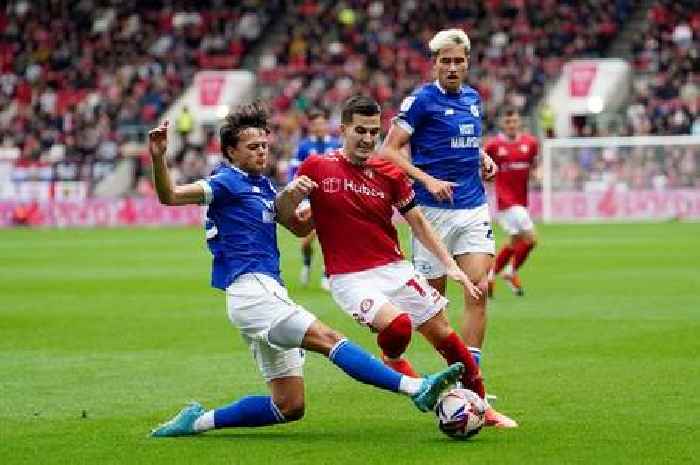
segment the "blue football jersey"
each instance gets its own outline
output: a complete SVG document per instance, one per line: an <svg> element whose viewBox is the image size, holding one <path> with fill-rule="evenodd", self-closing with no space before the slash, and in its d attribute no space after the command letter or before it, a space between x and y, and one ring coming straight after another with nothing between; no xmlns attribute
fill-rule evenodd
<svg viewBox="0 0 700 465"><path fill-rule="evenodd" d="M216 167L208 178L198 181L205 191L205 202L208 206L205 222L205 230L208 247L213 256L211 284L214 288L225 289L239 276L246 273L260 273L271 276L282 284L279 262L280 258L276 235L275 189L269 179L263 176L252 175L228 164L223 163Z"/></svg>
<svg viewBox="0 0 700 465"><path fill-rule="evenodd" d="M410 133L410 147L413 164L435 178L456 183L453 203L437 201L420 182L414 185L417 204L451 209L474 208L486 203L486 196L480 173L480 148L482 131L481 116L481 101L479 93L471 87L463 85L459 93L448 93L435 82L421 86L403 101L394 123Z"/></svg>
<svg viewBox="0 0 700 465"><path fill-rule="evenodd" d="M341 147L342 145L341 141L337 138L330 136L326 136L322 138L314 137L313 136L302 139L299 144L294 158L290 162L288 177L289 182L295 177L299 167L310 155L317 154L324 155L329 153L333 150Z"/></svg>

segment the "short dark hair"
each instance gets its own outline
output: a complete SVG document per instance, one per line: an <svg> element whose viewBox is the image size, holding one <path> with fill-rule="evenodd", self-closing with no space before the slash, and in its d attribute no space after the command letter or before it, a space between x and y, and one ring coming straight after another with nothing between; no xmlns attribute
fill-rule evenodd
<svg viewBox="0 0 700 465"><path fill-rule="evenodd" d="M518 117L520 114L519 110L514 106L510 105L505 105L501 110L501 116L504 117L517 115Z"/></svg>
<svg viewBox="0 0 700 465"><path fill-rule="evenodd" d="M268 133L270 132L268 125L268 112L265 106L259 100L255 102L238 106L230 114L225 117L224 122L219 131L221 148L223 156L228 159L227 150L228 147L235 147L238 143L241 132L246 129L253 128L261 129Z"/></svg>
<svg viewBox="0 0 700 465"><path fill-rule="evenodd" d="M352 123L353 115L357 114L365 116L374 116L381 113L381 107L375 100L370 97L362 95L355 95L346 100L343 105L341 117L341 123L346 124Z"/></svg>
<svg viewBox="0 0 700 465"><path fill-rule="evenodd" d="M307 119L309 122L321 117L325 118L323 119L328 119L329 115L328 116L328 111L325 110L320 108L313 108L307 111Z"/></svg>

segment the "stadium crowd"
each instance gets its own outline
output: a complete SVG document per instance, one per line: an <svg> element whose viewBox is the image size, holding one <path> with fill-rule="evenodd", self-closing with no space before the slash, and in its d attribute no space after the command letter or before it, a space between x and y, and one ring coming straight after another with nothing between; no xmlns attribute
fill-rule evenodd
<svg viewBox="0 0 700 465"><path fill-rule="evenodd" d="M640 190L661 190L669 188L700 188L700 152L697 147L642 147L566 149L566 153L561 152L553 160L553 169L557 175L552 176L554 190L599 191L614 186L619 189Z"/></svg>
<svg viewBox="0 0 700 465"><path fill-rule="evenodd" d="M198 69L227 69L239 66L244 55L261 36L263 30L280 8L280 2L247 0L232 6L221 0L186 2L151 1L144 5L135 0L117 2L96 0L36 1L11 1L0 13L0 145L8 154L11 147L19 150L15 176L19 178L70 180L95 180L112 170L116 159L124 154L130 141L144 142L147 131L155 124L158 117L181 93Z"/></svg>
<svg viewBox="0 0 700 465"><path fill-rule="evenodd" d="M696 0L659 0L654 3L648 14L648 19L645 32L632 43L634 67L637 72L633 88L633 94L626 116L626 134L639 135L655 134L660 135L700 134L700 11Z"/></svg>
<svg viewBox="0 0 700 465"><path fill-rule="evenodd" d="M430 62L425 43L435 30L449 26L464 27L474 43L469 80L484 96L486 129L493 132L499 107L509 103L526 114L541 97L546 81L556 76L565 60L583 56L600 57L640 1L490 0L476 3L468 0L401 1L357 0L343 2L312 0L245 0L232 6L222 0L190 1L154 1L143 5L136 1L68 0L62 2L18 0L9 2L0 13L0 154L18 153L15 179L95 180L112 170L120 156L133 155L130 142L142 143L147 129L154 126L160 114L180 95L198 69L237 67L256 44L263 45L257 57L259 96L270 102L275 114L274 162L270 174L281 183L286 182L287 164L305 127L304 111L315 106L330 110L332 128L339 126L339 105L350 93L369 93L383 105L385 124L394 114L402 98L421 82L430 79ZM634 43L635 68L644 74L637 82L623 132L630 134L679 134L700 132L698 113L698 52L700 17L691 0L675 1L656 1L649 14L648 31ZM176 158L180 181L192 181L208 169L207 154L218 154L218 134L210 130L202 146L186 147ZM142 157L140 180L148 180L147 157Z"/></svg>

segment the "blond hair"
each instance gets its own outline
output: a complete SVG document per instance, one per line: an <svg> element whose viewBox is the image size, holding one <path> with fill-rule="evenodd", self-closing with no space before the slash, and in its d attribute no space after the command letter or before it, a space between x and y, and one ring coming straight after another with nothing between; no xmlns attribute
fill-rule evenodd
<svg viewBox="0 0 700 465"><path fill-rule="evenodd" d="M458 45L463 45L465 48L465 53L468 55L470 51L470 40L467 34L462 29L449 29L440 31L429 41L428 46L430 50L433 54L437 54L442 48Z"/></svg>

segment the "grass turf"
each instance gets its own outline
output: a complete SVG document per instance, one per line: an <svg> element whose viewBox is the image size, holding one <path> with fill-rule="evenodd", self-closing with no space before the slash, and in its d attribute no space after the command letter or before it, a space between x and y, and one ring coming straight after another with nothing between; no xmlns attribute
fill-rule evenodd
<svg viewBox="0 0 700 465"><path fill-rule="evenodd" d="M64 230L60 231L0 230L0 460L3 464L242 463L327 464L437 464L688 463L697 461L700 370L698 361L700 328L698 224L666 223L662 224L568 225L540 226L541 243L522 272L528 296L518 300L501 285L490 309L490 327L483 362L489 389L500 397L496 406L516 418L522 427L513 431L486 430L469 442L455 442L438 433L432 414L419 414L407 399L354 383L320 356L308 355L306 367L307 415L303 422L267 428L218 431L194 438L156 440L145 437L151 427L175 413L187 400L196 398L211 408L249 393L265 393L265 387L244 344L226 319L223 295L208 287L209 259L199 229ZM316 286L304 290L297 285L298 253L293 237L281 235L284 274L292 297L332 325L374 352L374 337L340 312L328 295ZM431 371L442 366L440 358L417 336L408 353L418 370ZM462 309L457 288L451 285L451 318L458 324Z"/></svg>

